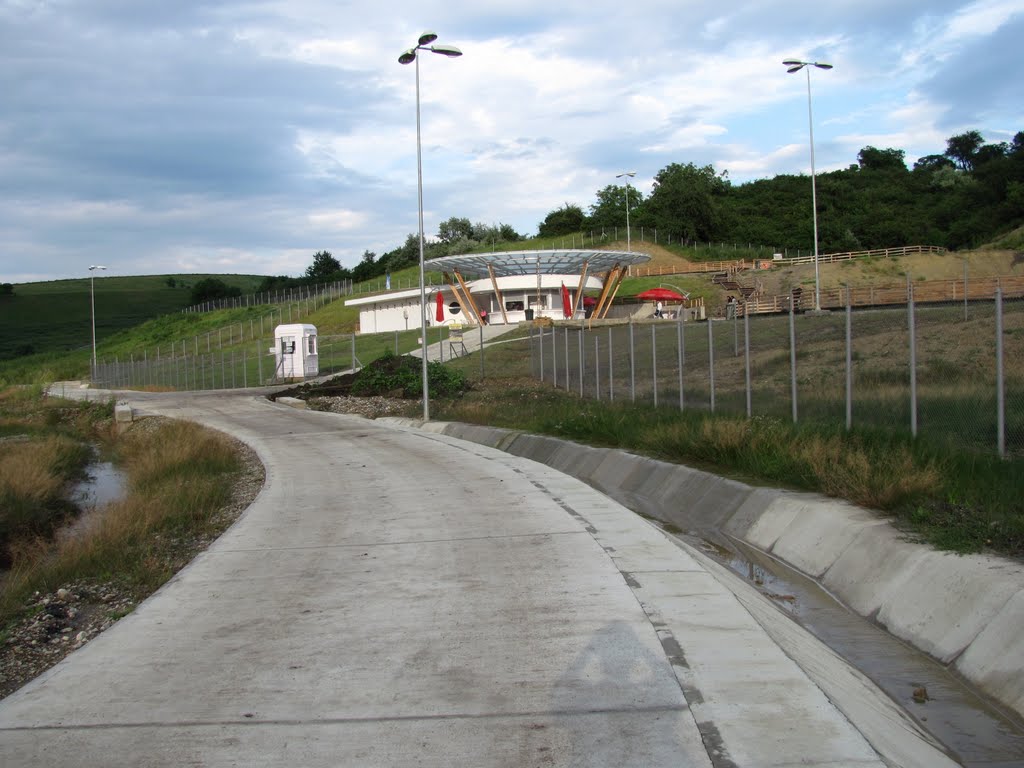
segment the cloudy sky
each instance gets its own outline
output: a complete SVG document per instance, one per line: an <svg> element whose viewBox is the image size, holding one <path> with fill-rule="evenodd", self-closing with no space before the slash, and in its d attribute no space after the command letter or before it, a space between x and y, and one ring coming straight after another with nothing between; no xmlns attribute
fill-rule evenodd
<svg viewBox="0 0 1024 768"><path fill-rule="evenodd" d="M618 173L636 170L636 186L649 193L652 176L671 162L710 164L737 183L782 173L808 173L807 81L803 72L788 76L780 61L790 57L834 63L833 71L811 71L817 170L845 168L865 145L906 150L908 161L944 150L948 136L977 128L988 141L1008 140L1024 126L1024 79L1020 74L1024 0L770 0L735 2L563 0L415 0L0 0L0 283L86 276L89 264L105 264L114 275L202 272L298 275L322 248L353 267L367 249L379 255L400 245L417 226L414 66L401 66L397 57L428 28L465 53L458 59L420 53L425 225L429 237L447 217L506 224L531 235L548 212L568 202L587 208Z"/></svg>

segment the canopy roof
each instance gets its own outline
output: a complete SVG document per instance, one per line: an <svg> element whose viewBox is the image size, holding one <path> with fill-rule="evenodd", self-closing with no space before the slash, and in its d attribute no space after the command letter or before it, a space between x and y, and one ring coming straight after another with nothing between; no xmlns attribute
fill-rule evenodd
<svg viewBox="0 0 1024 768"><path fill-rule="evenodd" d="M532 250L528 251L514 251L448 256L428 260L425 264L426 268L441 271L457 271L464 275L487 276L489 266L493 269L496 277L519 275L552 274L580 274L586 261L590 273L606 272L617 264L624 267L649 261L650 255L634 252L595 250Z"/></svg>

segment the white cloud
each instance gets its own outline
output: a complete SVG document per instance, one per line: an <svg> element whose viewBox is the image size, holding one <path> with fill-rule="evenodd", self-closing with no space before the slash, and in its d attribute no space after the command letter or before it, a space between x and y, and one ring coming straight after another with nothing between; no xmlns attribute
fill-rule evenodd
<svg viewBox="0 0 1024 768"><path fill-rule="evenodd" d="M786 74L780 62L789 56L832 61L835 70L812 73L818 167L846 167L866 144L906 149L908 158L943 151L953 114L994 138L1020 130L1021 109L1007 30L1021 19L1021 0L907 0L838 0L825 6L805 0L716 5L665 0L640 0L632 5L499 0L484 7L466 0L380 3L319 0L233 0L163 4L53 4L23 1L0 3L0 87L6 103L0 130L0 262L8 272L56 277L81 274L81 264L115 257L123 273L234 270L299 274L321 247L353 266L365 249L381 253L399 246L416 226L415 71L396 60L428 24L466 53L458 60L420 53L425 219L428 234L450 216L505 223L530 234L549 211L567 202L586 206L624 167L637 170L636 188L648 190L652 176L671 162L713 163L736 181L807 170L806 81ZM983 48L990 66L959 79L952 75Z"/></svg>

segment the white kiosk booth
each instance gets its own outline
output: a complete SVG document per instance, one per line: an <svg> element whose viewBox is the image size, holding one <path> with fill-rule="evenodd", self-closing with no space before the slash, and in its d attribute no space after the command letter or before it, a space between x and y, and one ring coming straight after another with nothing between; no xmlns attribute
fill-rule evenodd
<svg viewBox="0 0 1024 768"><path fill-rule="evenodd" d="M286 324L275 327L275 379L294 381L314 377L319 375L317 339L317 329L313 324Z"/></svg>

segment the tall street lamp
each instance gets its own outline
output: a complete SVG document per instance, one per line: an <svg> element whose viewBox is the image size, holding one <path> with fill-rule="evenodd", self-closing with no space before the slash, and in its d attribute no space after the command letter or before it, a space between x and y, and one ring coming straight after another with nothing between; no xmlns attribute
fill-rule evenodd
<svg viewBox="0 0 1024 768"><path fill-rule="evenodd" d="M435 33L427 31L420 35L417 45L401 54L398 60L403 65L415 62L416 98L416 123L418 202L419 248L419 282L421 305L421 333L423 420L429 421L429 397L427 351L427 331L424 256L423 190L422 179L420 97L419 58L416 51L424 50L454 58L462 55L461 50L454 46L446 45L430 45L438 38Z"/></svg>
<svg viewBox="0 0 1024 768"><path fill-rule="evenodd" d="M630 189L629 179L635 177L636 173L635 171L628 171L616 175L616 179L626 177L626 213L627 235L627 252L631 251L630 227L629 220L629 187Z"/></svg>
<svg viewBox="0 0 1024 768"><path fill-rule="evenodd" d="M96 343L95 308L94 291L94 274L95 270L106 270L107 268L101 265L89 265L90 277L91 320L92 332L92 376L94 377L97 364Z"/></svg>
<svg viewBox="0 0 1024 768"><path fill-rule="evenodd" d="M811 62L789 59L782 62L787 68L787 73L795 73L805 68L807 79L808 109L809 135L810 139L811 178L812 184L812 201L814 244L815 290L815 311L821 310L820 294L819 262L815 167L812 110L811 102L810 67L814 67L825 70L833 69L833 65L820 62Z"/></svg>

